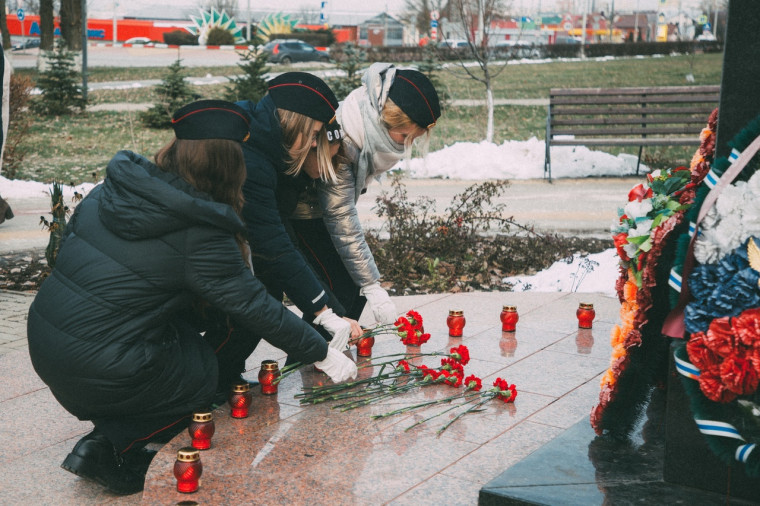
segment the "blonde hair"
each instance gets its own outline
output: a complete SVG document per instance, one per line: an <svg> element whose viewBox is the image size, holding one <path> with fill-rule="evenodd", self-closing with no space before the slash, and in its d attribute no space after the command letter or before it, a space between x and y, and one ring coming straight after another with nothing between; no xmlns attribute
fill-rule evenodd
<svg viewBox="0 0 760 506"><path fill-rule="evenodd" d="M283 141L283 146L288 154L286 175L297 176L301 171L311 148L311 138L315 125L319 121L302 114L278 108L277 111L280 119ZM333 182L335 178L335 172L330 155L326 131L323 127L317 135L317 155L320 177L323 181ZM295 152L294 156L289 153L299 139L308 139Z"/></svg>
<svg viewBox="0 0 760 506"><path fill-rule="evenodd" d="M417 146L423 156L427 154L429 145L430 129L423 128L413 121L392 99L388 98L381 113L381 119L387 130L398 128L402 128L413 127L411 135L407 136L404 142L405 153L404 158L410 158L412 146L417 140Z"/></svg>

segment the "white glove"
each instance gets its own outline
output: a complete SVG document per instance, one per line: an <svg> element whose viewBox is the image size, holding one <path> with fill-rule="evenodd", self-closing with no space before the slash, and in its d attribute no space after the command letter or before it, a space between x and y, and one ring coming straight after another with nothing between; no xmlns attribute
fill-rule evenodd
<svg viewBox="0 0 760 506"><path fill-rule="evenodd" d="M313 321L315 324L320 325L332 335L332 339L329 343L329 347L341 352L347 349L348 342L351 335L351 326L349 322L335 314L332 309L328 308L318 315Z"/></svg>
<svg viewBox="0 0 760 506"><path fill-rule="evenodd" d="M336 383L351 379L355 379L358 373L356 364L352 360L342 353L333 348L328 347L327 355L324 360L315 362L314 365L330 376L331 380Z"/></svg>
<svg viewBox="0 0 760 506"><path fill-rule="evenodd" d="M383 324L391 324L396 321L398 313L394 304L390 299L389 295L381 286L379 281L365 286L360 289L360 294L366 298L371 308L376 321Z"/></svg>

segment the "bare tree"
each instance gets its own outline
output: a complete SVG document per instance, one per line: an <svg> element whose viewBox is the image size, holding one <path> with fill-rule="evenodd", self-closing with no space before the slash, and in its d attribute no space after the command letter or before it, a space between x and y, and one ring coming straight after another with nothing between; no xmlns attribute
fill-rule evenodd
<svg viewBox="0 0 760 506"><path fill-rule="evenodd" d="M402 21L413 24L421 34L429 34L431 26L431 12L435 10L439 12L440 18L449 18L449 4L448 0L406 0L403 13L400 17ZM439 31L443 28L439 24Z"/></svg>
<svg viewBox="0 0 760 506"><path fill-rule="evenodd" d="M74 51L82 51L82 17L81 0L61 0L60 11L60 21L61 37L65 42L68 49Z"/></svg>
<svg viewBox="0 0 760 506"><path fill-rule="evenodd" d="M494 130L494 105L492 85L492 80L500 74L506 67L506 63L496 65L491 60L493 52L489 48L488 41L492 31L492 22L505 16L508 5L508 0L451 0L452 14L451 24L459 24L462 32L468 43L468 48L463 51L456 49L459 74L483 84L486 89L487 123L486 132L486 141L493 142ZM466 64L464 56L473 57L478 67Z"/></svg>
<svg viewBox="0 0 760 506"><path fill-rule="evenodd" d="M204 10L209 10L213 8L220 13L223 11L225 11L229 17L234 18L237 14L238 0L201 0L198 7Z"/></svg>
<svg viewBox="0 0 760 506"><path fill-rule="evenodd" d="M52 50L54 46L54 9L53 0L40 0L39 10L40 20L40 46L41 50Z"/></svg>

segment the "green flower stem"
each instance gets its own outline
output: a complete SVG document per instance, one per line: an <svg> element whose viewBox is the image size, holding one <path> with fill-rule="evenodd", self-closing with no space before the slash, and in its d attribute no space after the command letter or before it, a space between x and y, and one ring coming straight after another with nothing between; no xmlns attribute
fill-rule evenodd
<svg viewBox="0 0 760 506"><path fill-rule="evenodd" d="M370 418L374 419L378 419L396 415L400 414L424 407L451 402L456 399L464 397L466 391L455 396L452 396L441 399L429 401L411 406L407 406L403 408L400 408L384 414L378 415L374 415Z"/></svg>
<svg viewBox="0 0 760 506"><path fill-rule="evenodd" d="M436 433L439 436L451 425L460 418L465 415L472 412L477 410L478 408L492 399L497 395L491 391L483 393L484 399L465 411L459 414L454 418L442 426ZM492 395L485 395L490 394Z"/></svg>
<svg viewBox="0 0 760 506"><path fill-rule="evenodd" d="M278 378L273 381L273 384L278 384L284 378L305 365L299 362L295 362L282 368L281 370L281 374Z"/></svg>
<svg viewBox="0 0 760 506"><path fill-rule="evenodd" d="M392 354L380 356L374 358L382 359L392 357L404 357L404 360L412 360L420 357L427 356L433 357L438 356L450 356L446 353L436 352L432 352L430 353L413 353L415 354L404 353ZM358 366L359 369L373 366L389 364L393 364L398 362L398 360L391 360L380 362L375 362L372 360L370 360Z"/></svg>
<svg viewBox="0 0 760 506"><path fill-rule="evenodd" d="M456 409L471 403L475 401L472 400L467 400L467 401L454 405L446 409L424 419L417 422L410 426L405 429L405 432L415 427L432 419L442 415L448 412Z"/></svg>

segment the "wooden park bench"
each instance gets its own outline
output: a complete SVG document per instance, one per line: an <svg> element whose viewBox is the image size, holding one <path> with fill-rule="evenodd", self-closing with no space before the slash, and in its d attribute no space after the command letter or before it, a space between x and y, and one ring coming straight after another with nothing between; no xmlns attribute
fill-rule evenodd
<svg viewBox="0 0 760 506"><path fill-rule="evenodd" d="M546 130L544 177L551 179L550 147L578 145L593 146L640 146L636 172L638 172L644 146L700 145L699 134L706 124L710 113L719 105L720 85L709 86L641 87L619 88L552 88L550 92Z"/></svg>

